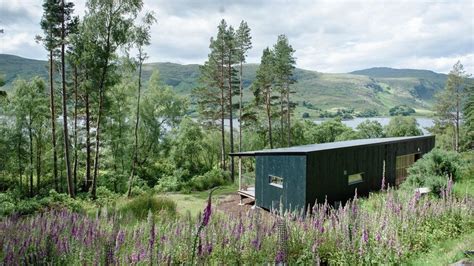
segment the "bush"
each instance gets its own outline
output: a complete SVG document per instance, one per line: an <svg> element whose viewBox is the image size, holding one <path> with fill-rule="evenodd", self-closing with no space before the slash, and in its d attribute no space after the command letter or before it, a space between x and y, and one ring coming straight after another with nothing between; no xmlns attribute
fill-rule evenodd
<svg viewBox="0 0 474 266"><path fill-rule="evenodd" d="M415 113L415 110L412 108L405 105L399 105L390 109L389 112L390 116L397 116L401 115L404 116L408 116Z"/></svg>
<svg viewBox="0 0 474 266"><path fill-rule="evenodd" d="M211 188L227 184L230 176L230 174L228 171L224 171L220 169L213 169L203 175L196 176L191 179L190 184L191 189L194 190L200 191L207 190Z"/></svg>
<svg viewBox="0 0 474 266"><path fill-rule="evenodd" d="M103 186L99 186L96 190L96 194L97 198L96 201L100 206L104 206L112 204L119 196L119 195L109 190L107 187Z"/></svg>
<svg viewBox="0 0 474 266"><path fill-rule="evenodd" d="M161 197L155 197L152 193L148 193L134 198L125 204L119 211L126 215L131 214L136 218L140 220L146 219L149 211L153 214L157 214L163 212L170 216L174 216L176 213L176 203L170 199Z"/></svg>
<svg viewBox="0 0 474 266"><path fill-rule="evenodd" d="M438 149L434 149L412 165L408 170L409 174L406 181L404 182L404 186L409 188L418 187L429 187L434 193L439 193L443 187L447 185L447 180L450 176L454 181L458 179L461 173L463 161L459 154Z"/></svg>

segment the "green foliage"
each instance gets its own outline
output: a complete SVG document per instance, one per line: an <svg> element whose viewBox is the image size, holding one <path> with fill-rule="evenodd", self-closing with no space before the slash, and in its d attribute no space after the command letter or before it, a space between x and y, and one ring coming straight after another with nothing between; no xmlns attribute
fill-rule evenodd
<svg viewBox="0 0 474 266"><path fill-rule="evenodd" d="M439 149L435 149L426 154L409 168L409 175L403 185L408 188L421 187L429 187L434 193L440 193L441 189L447 186L447 182L448 178L452 178L455 182L460 176L465 163L458 153L446 151Z"/></svg>
<svg viewBox="0 0 474 266"><path fill-rule="evenodd" d="M210 189L216 187L228 184L230 179L230 174L228 171L224 171L216 168L209 171L202 175L196 176L191 179L188 186L191 190L196 191L202 191Z"/></svg>
<svg viewBox="0 0 474 266"><path fill-rule="evenodd" d="M364 139L367 138L381 138L385 136L385 134L382 125L377 121L373 121L367 120L365 121L364 121L358 125L357 125L356 129L358 132L359 137Z"/></svg>
<svg viewBox="0 0 474 266"><path fill-rule="evenodd" d="M356 117L375 117L380 115L380 113L375 109L364 109L361 111L356 113Z"/></svg>
<svg viewBox="0 0 474 266"><path fill-rule="evenodd" d="M412 108L405 105L400 105L390 108L389 112L390 116L408 116L415 113L415 110Z"/></svg>
<svg viewBox="0 0 474 266"><path fill-rule="evenodd" d="M353 131L352 129L346 126L342 123L340 119L334 119L326 121L319 124L319 125L312 122L304 122L307 129L305 133L305 142L309 144L310 143L319 143L334 142L338 137L342 135L343 137L348 136L349 132Z"/></svg>
<svg viewBox="0 0 474 266"><path fill-rule="evenodd" d="M141 220L145 220L150 211L153 215L157 215L163 213L169 216L174 216L176 213L176 203L169 199L162 197L157 197L152 194L148 193L134 198L129 201L122 206L119 210L122 214L127 215L133 215L136 219Z"/></svg>
<svg viewBox="0 0 474 266"><path fill-rule="evenodd" d="M396 117L391 118L390 122L389 123L385 128L386 136L390 137L417 136L422 135L422 131L418 128L418 124L415 118L411 117L396 116Z"/></svg>

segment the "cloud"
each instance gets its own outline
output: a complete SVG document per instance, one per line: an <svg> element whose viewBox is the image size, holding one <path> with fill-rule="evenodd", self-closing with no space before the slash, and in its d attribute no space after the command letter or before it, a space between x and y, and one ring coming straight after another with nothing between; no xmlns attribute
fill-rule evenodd
<svg viewBox="0 0 474 266"><path fill-rule="evenodd" d="M279 34L286 34L296 51L297 63L298 67L325 72L347 72L368 67L381 66L404 68L422 68L447 73L457 60L461 60L468 72L474 73L474 2L469 0L449 1L335 1L287 0L263 1L243 0L239 1L223 0L205 0L201 1L187 0L145 0L144 10L156 12L158 22L152 29L152 44L147 49L151 61L168 61L182 63L202 63L207 57L210 36L215 35L218 23L223 17L230 24L237 27L241 20L246 20L251 28L253 48L249 53L248 62L257 63L264 48L274 44ZM41 59L46 57L46 52L32 41L35 34L40 34L41 0L19 0L0 5L0 28L5 28L5 34L0 36L0 53L11 53ZM75 1L78 14L84 14L85 0Z"/></svg>

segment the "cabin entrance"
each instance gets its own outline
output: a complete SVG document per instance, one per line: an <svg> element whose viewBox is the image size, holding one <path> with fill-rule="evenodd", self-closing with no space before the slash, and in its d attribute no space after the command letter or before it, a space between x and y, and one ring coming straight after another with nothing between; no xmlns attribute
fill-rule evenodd
<svg viewBox="0 0 474 266"><path fill-rule="evenodd" d="M421 153L412 153L414 154L409 154L398 156L396 158L396 170L395 181L395 185L399 185L405 180L408 175L408 173L407 169L416 161L421 157Z"/></svg>
<svg viewBox="0 0 474 266"><path fill-rule="evenodd" d="M243 155L238 156L238 189L237 193L238 193L240 197L240 201L239 205L244 205L244 199L249 199L255 203L255 158L253 154L248 156L241 156Z"/></svg>

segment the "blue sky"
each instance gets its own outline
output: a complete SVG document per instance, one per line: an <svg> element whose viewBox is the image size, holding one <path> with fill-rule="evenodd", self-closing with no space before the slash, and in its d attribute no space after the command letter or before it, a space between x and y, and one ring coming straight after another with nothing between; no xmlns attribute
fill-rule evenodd
<svg viewBox="0 0 474 266"><path fill-rule="evenodd" d="M247 61L253 63L259 62L262 50L268 46L272 46L279 34L286 34L296 51L297 67L324 72L346 72L376 66L428 69L446 74L457 60L461 60L467 72L474 73L474 0L448 1L300 1L216 0L195 1L191 0L145 0L144 10L155 11L159 22L152 27L152 45L146 49L150 56L149 62L203 63L208 53L209 38L215 34L217 25L222 18L237 27L241 20L246 20L252 30L253 46ZM4 28L4 34L0 34L0 52L38 59L46 59L47 56L41 45L35 43L34 36L41 33L40 24L42 0L0 0L0 28ZM78 15L84 15L85 0L74 1Z"/></svg>

